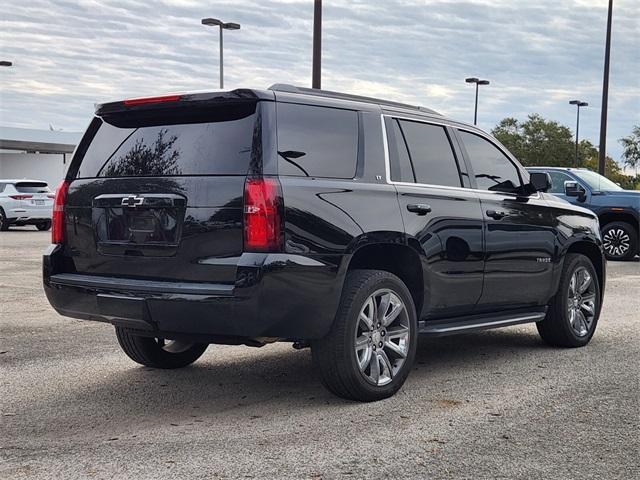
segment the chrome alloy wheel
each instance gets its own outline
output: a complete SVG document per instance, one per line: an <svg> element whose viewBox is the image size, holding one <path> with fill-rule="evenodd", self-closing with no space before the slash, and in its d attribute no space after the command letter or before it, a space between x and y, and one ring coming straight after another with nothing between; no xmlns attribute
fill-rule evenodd
<svg viewBox="0 0 640 480"><path fill-rule="evenodd" d="M355 349L356 357L360 371L367 381L376 386L383 386L389 384L402 367L409 352L410 336L409 317L403 301L396 293L389 289L380 289L368 297L360 311L355 334Z"/></svg>
<svg viewBox="0 0 640 480"><path fill-rule="evenodd" d="M588 334L595 318L596 312L596 290L594 280L588 270L584 267L579 267L573 273L570 280L568 290L567 309L570 326L578 337L583 337Z"/></svg>
<svg viewBox="0 0 640 480"><path fill-rule="evenodd" d="M630 237L627 232L620 228L613 228L606 231L603 237L603 245L606 252L611 256L620 257L625 255L628 251L630 247Z"/></svg>
<svg viewBox="0 0 640 480"><path fill-rule="evenodd" d="M161 349L169 353L182 353L190 349L194 344L190 342L186 342L177 340L166 340L162 338L154 338L156 342Z"/></svg>

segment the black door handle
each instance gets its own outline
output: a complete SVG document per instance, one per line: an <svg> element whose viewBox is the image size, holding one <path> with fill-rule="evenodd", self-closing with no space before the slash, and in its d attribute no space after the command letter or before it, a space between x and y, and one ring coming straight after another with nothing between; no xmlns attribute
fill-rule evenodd
<svg viewBox="0 0 640 480"><path fill-rule="evenodd" d="M406 207L409 212L415 213L421 216L423 216L431 212L431 208L429 205L425 204L408 204Z"/></svg>
<svg viewBox="0 0 640 480"><path fill-rule="evenodd" d="M488 210L486 212L487 216L488 216L496 220L499 220L507 216L506 212L502 211Z"/></svg>

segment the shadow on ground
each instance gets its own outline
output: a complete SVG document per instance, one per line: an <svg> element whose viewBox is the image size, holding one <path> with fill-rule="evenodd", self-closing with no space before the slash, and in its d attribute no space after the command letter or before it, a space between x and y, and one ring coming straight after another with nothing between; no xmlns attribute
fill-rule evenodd
<svg viewBox="0 0 640 480"><path fill-rule="evenodd" d="M73 430L80 431L107 422L115 421L121 424L138 423L159 418L178 423L187 422L203 417L228 422L236 417L271 411L348 408L359 404L340 399L327 392L313 373L310 350L297 351L279 345L251 351L246 347L211 347L202 359L191 366L180 370L160 370L141 367L127 361L120 362L100 377L80 379L77 383L61 386L59 395L33 399L26 408L50 412L48 425L32 425L39 435L56 432L72 418ZM540 364L552 350L545 346L533 330L521 327L517 330L509 329L437 339L420 338L415 366L403 393L410 396L412 389L434 388L434 396L449 378L470 375L469 369L475 372L474 382L487 382L486 388L496 388L489 378L480 374L505 369L510 362ZM98 359L94 362L113 361L113 355ZM387 402L400 401L397 397Z"/></svg>

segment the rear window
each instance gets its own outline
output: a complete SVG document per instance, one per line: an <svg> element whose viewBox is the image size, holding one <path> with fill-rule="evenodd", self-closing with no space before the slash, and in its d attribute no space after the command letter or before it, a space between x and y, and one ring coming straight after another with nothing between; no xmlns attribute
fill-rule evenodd
<svg viewBox="0 0 640 480"><path fill-rule="evenodd" d="M278 171L280 175L334 178L354 178L356 169L358 138L358 117L356 111L294 104L277 103Z"/></svg>
<svg viewBox="0 0 640 480"><path fill-rule="evenodd" d="M50 191L46 182L21 182L15 184L15 188L17 192L22 193L49 193Z"/></svg>
<svg viewBox="0 0 640 480"><path fill-rule="evenodd" d="M157 114L143 116L139 118L129 112L104 118L82 159L76 178L145 176L169 176L222 174L227 175L246 174L250 163L257 117L255 105L229 106L204 109L187 113L166 113L165 118Z"/></svg>

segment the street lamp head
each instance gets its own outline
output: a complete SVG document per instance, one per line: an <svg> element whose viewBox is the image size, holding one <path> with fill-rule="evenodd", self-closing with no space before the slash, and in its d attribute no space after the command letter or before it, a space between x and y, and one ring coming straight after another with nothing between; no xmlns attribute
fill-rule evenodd
<svg viewBox="0 0 640 480"><path fill-rule="evenodd" d="M205 18L201 20L202 25L213 26L224 26L223 22L217 19L211 18Z"/></svg>
<svg viewBox="0 0 640 480"><path fill-rule="evenodd" d="M236 30L240 29L240 24L231 22L225 23L218 19L212 18L205 18L201 20L201 24L208 26L219 26L223 29Z"/></svg>
<svg viewBox="0 0 640 480"><path fill-rule="evenodd" d="M481 79L474 77L469 77L471 78L466 78L465 81L467 83L474 83L478 85L489 85L491 81L487 80Z"/></svg>
<svg viewBox="0 0 640 480"><path fill-rule="evenodd" d="M585 107L589 105L588 102L586 102L579 100L572 100L568 103L572 105L576 105L578 107Z"/></svg>
<svg viewBox="0 0 640 480"><path fill-rule="evenodd" d="M8 67L12 66L12 62L10 61L0 61L0 66Z"/></svg>

